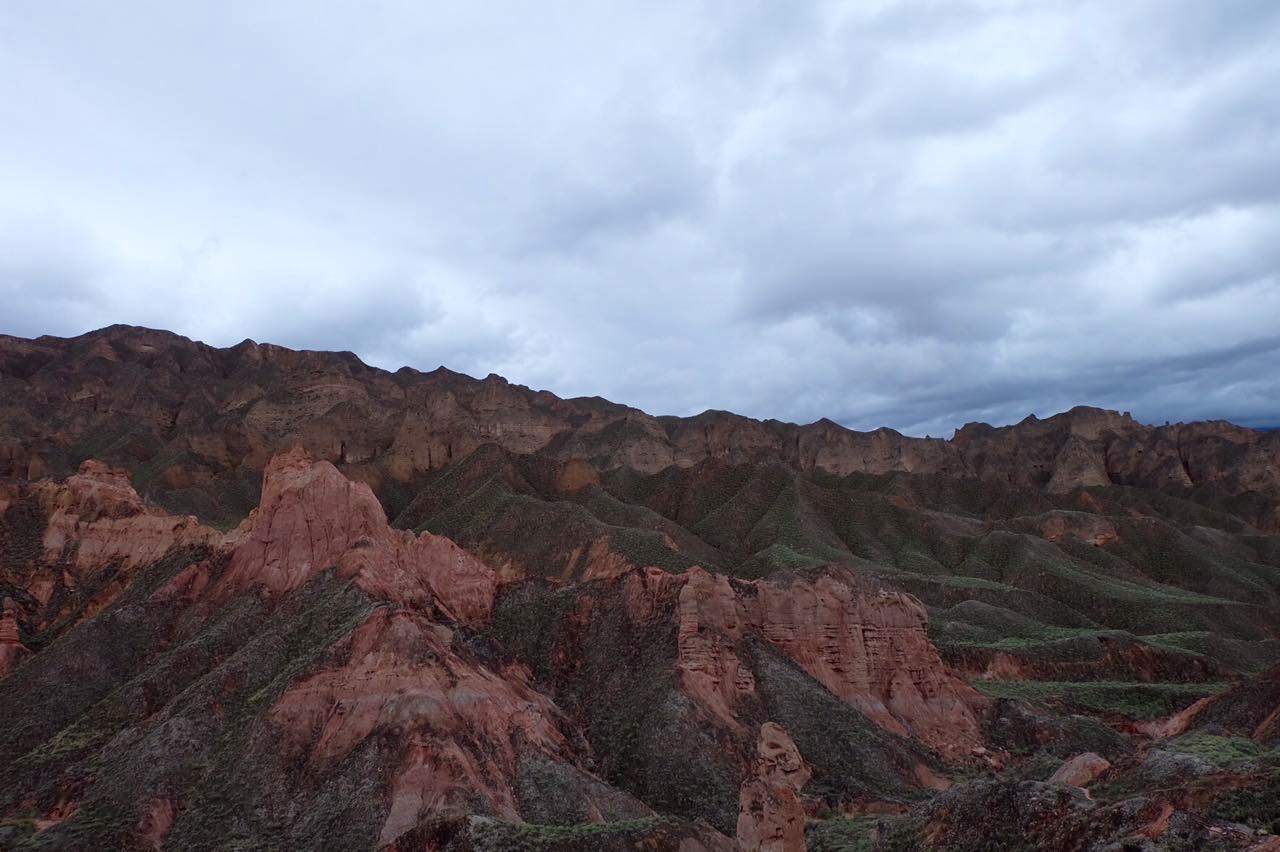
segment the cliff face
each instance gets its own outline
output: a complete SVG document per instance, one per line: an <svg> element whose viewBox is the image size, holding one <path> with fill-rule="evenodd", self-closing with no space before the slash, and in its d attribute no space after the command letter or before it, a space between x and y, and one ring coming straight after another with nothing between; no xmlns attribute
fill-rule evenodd
<svg viewBox="0 0 1280 852"><path fill-rule="evenodd" d="M962 757L983 745L978 716L987 703L977 692L949 672L927 636L927 615L919 601L906 595L858 584L855 579L824 575L811 583L798 582L786 585L763 581L731 584L729 578L694 569L682 576L685 582L679 597L679 664L683 687L725 725L739 727L733 707L756 690L753 677L738 648L750 632L763 637L830 691L888 732L915 737L950 757Z"/></svg>
<svg viewBox="0 0 1280 852"><path fill-rule="evenodd" d="M390 373L365 366L350 353L298 352L249 341L222 351L168 333L116 326L73 339L0 337L0 475L36 478L96 454L141 474L155 499L230 521L251 507L253 483L270 458L296 442L379 491L462 459L488 442L518 454L539 453L562 459L589 459L600 469L626 467L647 473L711 460L733 464L771 461L838 474L904 472L995 480L1058 492L1091 485L1121 484L1163 488L1211 483L1228 494L1253 491L1280 496L1280 434L1255 432L1219 422L1151 428L1115 412L1083 408L1001 429L971 423L949 440L907 438L889 429L859 434L827 421L799 426L711 411L691 418L658 417L598 399L564 399L509 383L494 375L480 381L442 369L425 374L406 368Z"/></svg>
<svg viewBox="0 0 1280 852"><path fill-rule="evenodd" d="M495 672L466 660L452 651L452 631L413 613L378 610L341 642L338 649L347 660L341 667L317 673L292 685L269 710L271 720L285 735L285 751L320 773L342 762L373 734L396 743L397 762L389 768L388 812L376 838L380 844L391 843L423 820L459 820L478 810L506 820L521 820L515 790L521 753L532 751L572 766L574 750L557 726L558 709L543 696L531 689L518 666Z"/></svg>

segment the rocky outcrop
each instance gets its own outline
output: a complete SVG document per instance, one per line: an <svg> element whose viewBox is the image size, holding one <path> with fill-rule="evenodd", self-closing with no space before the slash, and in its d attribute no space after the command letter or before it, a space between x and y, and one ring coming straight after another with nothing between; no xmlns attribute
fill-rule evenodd
<svg viewBox="0 0 1280 852"><path fill-rule="evenodd" d="M535 758L557 785L544 798L564 801L565 812L587 822L649 816L650 808L592 775L589 747L579 734L567 738L560 726L565 717L546 696L531 687L529 670L494 653L476 633L491 614L494 572L444 537L393 530L370 488L296 447L266 464L262 505L235 531L192 539L203 548L180 550L161 566L143 566L126 539L115 543L118 564L138 565L137 574L122 572L127 582L147 582L177 568L184 553L193 561L147 595L105 602L102 611L35 656L60 681L58 694L92 705L122 684L147 681L116 705L120 723L143 725L150 740L124 738L89 757L148 768L129 772L137 812L119 830L130 848L160 848L192 828L182 820L206 806L200 783L166 779L199 777L209 764L176 772L189 751L206 755L211 748L243 748L246 777L275 779L244 795L297 814L298 801L326 800L326 785L359 784L363 818L378 823L361 848L405 841L405 848L423 848L421 837L456 831L477 813L516 823L525 818L528 784L520 767ZM164 518L144 505L122 472L89 462L68 484L38 483L44 504L22 491L9 496L69 517L63 559L72 560L84 534L105 523L123 524ZM84 800L69 795L43 805L37 827L78 837L85 814L92 815L100 785ZM0 624L0 675L22 654L18 607L6 599ZM173 635L182 673L147 679L148 666L164 666ZM7 764L0 773L25 785L46 783ZM67 718L49 725L49 736L81 714L51 700ZM151 762L164 762L165 783L148 784ZM92 682L79 690L67 675L92 668ZM74 768L82 747L73 744L62 762ZM256 732L229 745L229 732ZM9 816L14 805L0 798L1 817ZM181 709L173 713L175 695L185 690ZM242 599L256 594L267 598L266 605ZM26 734L43 728L27 718ZM88 561L85 571L107 568Z"/></svg>
<svg viewBox="0 0 1280 852"><path fill-rule="evenodd" d="M81 589L95 589L91 603L78 609L83 619L102 609L124 588L130 575L178 548L202 546L230 554L230 565L209 591L216 601L252 588L277 596L299 588L320 571L333 568L377 598L419 608L437 608L455 622L477 623L486 619L492 607L495 578L490 568L445 537L391 529L380 503L366 484L350 481L330 463L316 460L299 445L269 461L264 471L262 502L239 527L225 534L199 523L194 517L172 516L143 502L124 471L90 459L62 484L47 480L32 485L29 496L46 519L42 537L42 556L11 575L39 609L55 600L76 601ZM159 597L196 599L211 582L209 561L189 566L158 592ZM92 584L93 575L109 568L116 572L113 583ZM57 613L45 612L40 621L45 624Z"/></svg>
<svg viewBox="0 0 1280 852"><path fill-rule="evenodd" d="M139 826L140 839L147 849L159 850L163 849L163 840L173 823L175 815L174 803L166 798L155 798L149 802Z"/></svg>
<svg viewBox="0 0 1280 852"><path fill-rule="evenodd" d="M557 470L554 488L556 493L568 495L578 493L592 486L598 486L600 482L599 474L592 465L581 459L571 459Z"/></svg>
<svg viewBox="0 0 1280 852"><path fill-rule="evenodd" d="M0 613L0 678L7 676L30 652L21 641L16 607L10 599L5 598Z"/></svg>
<svg viewBox="0 0 1280 852"><path fill-rule="evenodd" d="M273 459L265 469L261 504L229 539L237 543L228 568L212 593L224 597L252 587L276 596L298 588L318 572L334 567L340 575L354 578L358 585L373 596L415 608L437 606L453 620L472 623L485 620L492 608L495 580L494 571L446 538L391 529L379 502L366 484L350 481L330 463L313 459L300 445Z"/></svg>
<svg viewBox="0 0 1280 852"><path fill-rule="evenodd" d="M823 575L814 581L783 584L766 581L733 584L728 578L695 569L688 572L680 594L679 667L683 688L726 726L739 728L733 705L754 690L754 681L737 648L748 631L760 634L832 692L883 728L896 734L914 736L946 755L960 757L983 745L977 711L986 704L977 692L949 672L927 636L927 614L919 601L908 595L870 587L851 578Z"/></svg>
<svg viewBox="0 0 1280 852"><path fill-rule="evenodd" d="M752 626L745 611L740 607L736 592L726 576L709 574L700 568L687 573L679 598L678 667L682 688L725 725L735 730L741 729L734 710L739 699L755 691L754 675L735 650Z"/></svg>
<svg viewBox="0 0 1280 852"><path fill-rule="evenodd" d="M339 650L346 661L341 667L316 674L292 686L271 709L271 718L310 766L321 768L341 760L373 734L400 742L402 755L390 783L390 807L378 843L388 844L426 818L462 817L480 810L508 820L520 819L512 788L521 749L531 749L561 760L569 760L570 746L556 724L559 713L550 701L527 685L527 674L517 666L498 673L466 661L451 650L452 631L415 613L382 610L375 612L343 642Z"/></svg>
<svg viewBox="0 0 1280 852"><path fill-rule="evenodd" d="M1090 441L1078 433L1072 432L1054 459L1051 478L1044 489L1050 493L1066 493L1081 488L1111 485L1111 480L1105 465L1105 458L1097 453ZM1095 432L1091 439L1096 440L1098 436Z"/></svg>
<svg viewBox="0 0 1280 852"><path fill-rule="evenodd" d="M68 615L78 622L90 617L111 603L139 571L178 549L220 545L222 534L191 516L175 516L146 503L132 486L126 471L91 459L83 462L76 473L60 483L49 479L7 486L0 497L5 512L0 522L0 538L7 539L0 547L0 584L8 586L28 627L36 634Z"/></svg>
<svg viewBox="0 0 1280 852"><path fill-rule="evenodd" d="M1155 739L1163 739L1180 735L1190 728L1200 713L1208 706L1214 702L1217 696L1207 696L1197 700L1178 712L1164 718L1139 722L1135 724L1135 728L1138 732Z"/></svg>
<svg viewBox="0 0 1280 852"><path fill-rule="evenodd" d="M43 561L52 564L68 564L80 576L111 565L133 570L158 560L172 547L216 543L221 537L217 530L201 525L194 516L176 516L145 504L132 485L127 471L90 458L81 464L77 473L61 483L46 480L33 485L32 491L48 518L43 537Z"/></svg>
<svg viewBox="0 0 1280 852"><path fill-rule="evenodd" d="M1075 756L1064 762L1049 779L1048 784L1060 784L1082 788L1086 788L1101 775L1111 767L1110 761L1092 752L1086 752Z"/></svg>
<svg viewBox="0 0 1280 852"><path fill-rule="evenodd" d="M1039 521L1040 532L1047 540L1057 543L1070 539L1081 541L1096 547L1102 547L1119 540L1119 533L1114 523L1105 517L1095 514L1083 512L1053 511L1042 516Z"/></svg>
<svg viewBox="0 0 1280 852"><path fill-rule="evenodd" d="M740 789L740 809L736 832L739 845L744 852L802 852L806 849L805 836L805 811L799 794L812 775L793 741L783 728L772 722L766 722L760 728L755 760L751 773Z"/></svg>

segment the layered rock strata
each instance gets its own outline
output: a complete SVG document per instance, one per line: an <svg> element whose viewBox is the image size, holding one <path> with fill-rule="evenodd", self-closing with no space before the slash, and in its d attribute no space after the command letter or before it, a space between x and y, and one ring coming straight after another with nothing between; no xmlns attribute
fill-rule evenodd
<svg viewBox="0 0 1280 852"><path fill-rule="evenodd" d="M927 636L927 614L919 601L909 595L866 586L850 578L825 575L810 583L731 582L729 578L694 569L685 574L679 597L679 667L683 688L724 724L739 729L733 706L754 690L754 679L738 647L751 631L765 638L836 695L890 733L914 736L947 756L960 757L983 745L978 713L986 703L976 691L949 672Z"/></svg>
<svg viewBox="0 0 1280 852"><path fill-rule="evenodd" d="M494 374L481 381L443 369L424 374L407 368L391 373L368 367L350 353L300 352L250 341L220 350L165 332L116 326L71 339L0 337L0 383L6 402L0 412L0 475L34 478L65 462L69 448L98 435L134 434L111 459L138 467L170 460L152 487L164 499L262 469L274 455L296 442L378 488L386 479L408 482L419 474L449 465L490 442L517 453L541 453L563 460L588 459L599 469L625 467L646 472L710 462L741 463L771 461L838 474L907 472L983 478L1056 492L1107 484L1181 488L1207 482L1228 493L1251 491L1280 496L1280 436L1218 422L1148 426L1123 413L1086 408L999 428L969 423L948 440L907 437L888 429L857 433L825 420L802 426L711 411L689 418L656 417L600 399L564 399L509 383ZM583 468L570 471L563 485L568 492L589 484L592 475ZM1270 528L1280 529L1280 516L1265 519Z"/></svg>

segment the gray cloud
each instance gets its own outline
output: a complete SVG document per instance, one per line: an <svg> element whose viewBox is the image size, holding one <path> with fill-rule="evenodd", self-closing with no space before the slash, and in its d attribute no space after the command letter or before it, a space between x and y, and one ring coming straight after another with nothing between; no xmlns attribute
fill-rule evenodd
<svg viewBox="0 0 1280 852"><path fill-rule="evenodd" d="M499 374L566 395L599 394L664 414L725 408L756 416L942 434L973 418L1006 423L1084 403L1127 409L1150 421L1219 417L1255 424L1280 422L1276 327L1280 296L1280 6L1268 0L1083 0L890 0L804 3L494 4L333 3L320 14L306 4L49 2L0 11L0 186L0 332L73 334L116 321L155 325L225 346L247 337L295 346L353 350L372 363Z"/></svg>

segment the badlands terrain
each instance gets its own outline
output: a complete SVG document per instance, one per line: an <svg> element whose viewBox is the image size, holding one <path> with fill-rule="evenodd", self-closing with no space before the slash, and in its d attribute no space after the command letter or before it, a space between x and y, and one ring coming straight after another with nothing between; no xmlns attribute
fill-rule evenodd
<svg viewBox="0 0 1280 852"><path fill-rule="evenodd" d="M776 850L833 849L1280 850L1280 631L1280 436L1218 422L1146 426L1123 413L1083 408L1002 428L969 423L948 440L849 431L828 420L802 426L712 411L690 418L658 417L598 398L563 399L491 377L371 369L350 353L301 352L249 341L220 350L166 332L118 326L74 338L0 339L0 849Z"/></svg>

